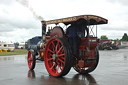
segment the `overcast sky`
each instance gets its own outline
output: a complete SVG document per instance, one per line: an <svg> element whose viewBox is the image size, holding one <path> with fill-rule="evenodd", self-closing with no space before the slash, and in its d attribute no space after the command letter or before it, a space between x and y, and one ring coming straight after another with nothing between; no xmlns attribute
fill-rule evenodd
<svg viewBox="0 0 128 85"><path fill-rule="evenodd" d="M98 37L100 37L102 35L107 35L108 38L113 39L122 38L122 37L124 33L128 33L128 0L0 0L0 41L19 42L23 42L35 36L40 36L41 34L41 22L40 22L42 19L47 20L62 18L73 16L88 14L97 15L105 18L108 19L108 24L98 26Z"/></svg>

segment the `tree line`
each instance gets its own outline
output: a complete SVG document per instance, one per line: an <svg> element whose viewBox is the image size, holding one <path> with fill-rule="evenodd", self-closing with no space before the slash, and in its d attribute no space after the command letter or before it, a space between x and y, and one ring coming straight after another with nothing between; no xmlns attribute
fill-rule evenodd
<svg viewBox="0 0 128 85"><path fill-rule="evenodd" d="M121 39L117 39L114 41L128 41L128 37L127 33L124 33L124 34ZM105 35L103 35L99 38L102 40L108 40L108 37Z"/></svg>

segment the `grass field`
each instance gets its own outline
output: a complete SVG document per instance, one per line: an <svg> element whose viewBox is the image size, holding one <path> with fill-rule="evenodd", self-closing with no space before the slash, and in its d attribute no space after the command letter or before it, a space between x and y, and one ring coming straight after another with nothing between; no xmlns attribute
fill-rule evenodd
<svg viewBox="0 0 128 85"><path fill-rule="evenodd" d="M25 49L15 49L14 52L6 52L8 53L4 52L0 52L0 56L1 56L14 55L18 55L27 54L28 51Z"/></svg>

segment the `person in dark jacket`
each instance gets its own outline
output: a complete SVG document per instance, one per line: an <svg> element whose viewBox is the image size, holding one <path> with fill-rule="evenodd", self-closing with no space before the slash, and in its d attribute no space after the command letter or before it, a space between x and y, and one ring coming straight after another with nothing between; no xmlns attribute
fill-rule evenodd
<svg viewBox="0 0 128 85"><path fill-rule="evenodd" d="M77 27L78 27L78 33L81 33L81 37L85 37L85 36L88 37L89 36L89 29L87 28L87 23L85 23L84 21L79 21L79 22L77 22ZM85 30L86 30L86 33L85 33ZM86 35L85 34L86 34Z"/></svg>
<svg viewBox="0 0 128 85"><path fill-rule="evenodd" d="M71 26L68 27L66 31L66 32L68 35L69 43L71 47L73 55L79 60L79 55L78 51L79 47L79 38L77 34L78 29L75 22L71 23Z"/></svg>

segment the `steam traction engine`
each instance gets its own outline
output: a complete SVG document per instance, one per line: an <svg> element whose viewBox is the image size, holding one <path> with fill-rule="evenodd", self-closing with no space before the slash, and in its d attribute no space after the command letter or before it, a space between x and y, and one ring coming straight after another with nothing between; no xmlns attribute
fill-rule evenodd
<svg viewBox="0 0 128 85"><path fill-rule="evenodd" d="M46 68L49 74L55 77L60 77L66 75L70 70L72 66L78 73L85 74L92 72L97 67L99 60L99 53L97 47L98 43L97 34L97 25L103 24L107 24L108 22L108 20L104 18L98 16L92 15L80 15L82 16L77 16L65 18L53 20L47 21L41 21L42 25L42 41L39 42L36 47L36 51L35 49L30 49L28 52L28 56L27 58L28 62L28 66L30 70L33 70L35 68L36 60L44 60ZM89 30L89 34L88 34L85 36L84 37L80 36L79 55L79 60L72 55L72 51L68 41L68 37L64 32L63 28L59 26L59 23L62 23L67 26L73 22L81 22L79 21L86 22L87 26ZM46 30L47 27L46 26L50 24L54 24L56 25L52 30L50 34L51 35L47 35ZM93 27L96 26L95 33L93 31Z"/></svg>

